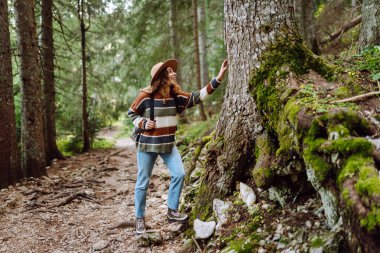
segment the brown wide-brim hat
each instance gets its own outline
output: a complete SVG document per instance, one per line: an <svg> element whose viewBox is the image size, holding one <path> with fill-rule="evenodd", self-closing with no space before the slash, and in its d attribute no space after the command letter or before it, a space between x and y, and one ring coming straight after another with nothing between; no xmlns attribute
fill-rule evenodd
<svg viewBox="0 0 380 253"><path fill-rule="evenodd" d="M164 62L160 62L154 65L151 70L151 76L152 78L150 84L152 85L154 80L157 78L161 71L167 68L167 67L171 67L172 68L174 72L176 72L178 63L177 60L173 59L169 59Z"/></svg>

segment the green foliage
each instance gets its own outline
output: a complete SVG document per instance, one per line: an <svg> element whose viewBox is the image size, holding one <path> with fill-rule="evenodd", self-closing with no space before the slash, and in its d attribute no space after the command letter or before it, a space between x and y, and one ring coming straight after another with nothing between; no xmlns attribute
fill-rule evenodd
<svg viewBox="0 0 380 253"><path fill-rule="evenodd" d="M369 212L365 218L361 219L360 223L362 227L366 228L368 231L372 231L377 227L380 225L380 208L378 207L373 207L370 212Z"/></svg>
<svg viewBox="0 0 380 253"><path fill-rule="evenodd" d="M76 154L81 153L83 147L83 143L81 138L77 137L70 135L72 136L61 137L57 139L57 143L58 149L62 152L64 156L71 156ZM105 139L95 139L92 144L92 148L95 149L106 149L114 147L114 143Z"/></svg>
<svg viewBox="0 0 380 253"><path fill-rule="evenodd" d="M357 70L363 71L365 70L370 72L372 80L376 81L380 80L380 46L373 46L367 48L363 50L360 54L356 55L357 58L360 58L360 61L358 61L356 66Z"/></svg>
<svg viewBox="0 0 380 253"><path fill-rule="evenodd" d="M178 142L179 143L178 147L180 151L182 151L187 148L190 144L195 142L198 138L206 138L205 140L207 140L207 138L211 138L209 135L215 127L215 125L218 119L218 115L214 115L211 119L210 117L207 121L201 121L193 122L190 124L179 124L178 129L176 133Z"/></svg>
<svg viewBox="0 0 380 253"><path fill-rule="evenodd" d="M241 253L248 252L252 252L258 247L259 243L262 238L258 232L255 231L261 226L262 222L262 218L259 211L252 217L245 221L241 224L233 229L233 230L229 236L221 240L229 246L221 252L243 252Z"/></svg>
<svg viewBox="0 0 380 253"><path fill-rule="evenodd" d="M312 239L311 243L310 247L311 245L311 248L318 248L323 246L324 244L324 243L323 239L319 237L316 237Z"/></svg>

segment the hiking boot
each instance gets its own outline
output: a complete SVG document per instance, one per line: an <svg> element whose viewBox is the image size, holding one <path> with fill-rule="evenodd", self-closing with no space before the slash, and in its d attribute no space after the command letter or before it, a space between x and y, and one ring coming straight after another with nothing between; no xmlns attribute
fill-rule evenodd
<svg viewBox="0 0 380 253"><path fill-rule="evenodd" d="M136 218L136 232L138 235L143 234L146 230L145 224L145 220L144 217L142 218Z"/></svg>
<svg viewBox="0 0 380 253"><path fill-rule="evenodd" d="M187 221L188 217L188 215L186 214L182 214L176 211L177 210L168 209L167 217L169 222L176 222L185 223Z"/></svg>

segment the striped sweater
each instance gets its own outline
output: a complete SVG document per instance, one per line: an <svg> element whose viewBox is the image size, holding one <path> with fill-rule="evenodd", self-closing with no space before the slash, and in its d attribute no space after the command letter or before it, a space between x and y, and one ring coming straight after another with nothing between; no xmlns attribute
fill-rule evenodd
<svg viewBox="0 0 380 253"><path fill-rule="evenodd" d="M139 151L147 152L166 153L170 153L175 144L175 133L177 129L177 112L174 98L170 96L169 98L165 99L159 94L155 92L154 97L154 115L156 123L156 128L142 132L136 146ZM150 94L146 92L141 91L128 110L128 115L133 122L134 126L146 130L145 125L150 118ZM213 93L220 83L214 78L213 80L200 90L191 93L181 92L177 95L178 106L182 110L192 107L204 100L209 95Z"/></svg>

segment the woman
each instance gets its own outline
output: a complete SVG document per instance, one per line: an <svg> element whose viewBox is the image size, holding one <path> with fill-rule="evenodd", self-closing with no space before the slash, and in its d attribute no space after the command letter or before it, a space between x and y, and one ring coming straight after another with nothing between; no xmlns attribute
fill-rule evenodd
<svg viewBox="0 0 380 253"><path fill-rule="evenodd" d="M166 61L155 64L151 71L151 82L149 86L143 89L132 104L128 112L128 116L132 119L134 125L143 131L136 142L138 170L135 188L135 204L136 226L136 233L141 234L145 232L145 222L144 217L146 201L146 194L149 183L149 181L156 158L160 155L169 169L171 177L167 202L168 206L167 219L171 222L179 222L183 223L187 221L188 216L178 212L179 201L184 179L185 172L181 157L175 145L175 132L177 128L177 114L186 109L194 106L202 101L216 89L222 81L228 65L225 59L217 76L201 90L190 93L182 91L176 80L177 61L172 58ZM154 120L150 119L151 102L154 102Z"/></svg>

